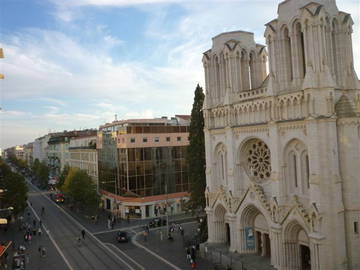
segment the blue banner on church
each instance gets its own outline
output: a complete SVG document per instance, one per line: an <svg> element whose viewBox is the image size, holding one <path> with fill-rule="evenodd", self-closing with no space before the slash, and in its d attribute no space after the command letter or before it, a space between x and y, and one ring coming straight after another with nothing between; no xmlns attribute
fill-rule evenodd
<svg viewBox="0 0 360 270"><path fill-rule="evenodd" d="M246 244L246 248L249 249L255 249L255 237L253 227L245 227Z"/></svg>

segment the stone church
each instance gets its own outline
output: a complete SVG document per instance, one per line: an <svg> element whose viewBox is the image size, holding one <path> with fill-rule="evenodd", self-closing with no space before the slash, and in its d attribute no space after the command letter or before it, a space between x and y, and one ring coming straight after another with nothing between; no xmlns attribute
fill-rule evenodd
<svg viewBox="0 0 360 270"><path fill-rule="evenodd" d="M353 66L352 31L353 22L350 14L339 11L334 0L286 0L279 4L277 18L266 24L265 35L267 46L255 43L253 33L241 31L223 33L213 38L212 48L204 53L203 62L205 72L206 94L204 105L206 156L206 211L208 218L209 243L222 243L235 253L255 253L268 258L275 269L300 269L323 270L360 269L360 83Z"/></svg>

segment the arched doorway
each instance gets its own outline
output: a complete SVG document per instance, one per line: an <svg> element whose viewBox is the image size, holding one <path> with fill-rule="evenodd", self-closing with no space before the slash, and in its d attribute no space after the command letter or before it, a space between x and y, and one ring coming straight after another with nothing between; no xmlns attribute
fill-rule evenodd
<svg viewBox="0 0 360 270"><path fill-rule="evenodd" d="M231 244L229 243L230 237L230 227L225 223L225 219L226 209L220 204L216 206L214 214L214 230L215 228L214 234L214 238L216 243L224 243Z"/></svg>
<svg viewBox="0 0 360 270"><path fill-rule="evenodd" d="M245 208L242 213L241 218L242 231L241 235L243 235L242 244L242 252L247 253L256 253L262 256L271 257L271 246L269 232L269 227L265 217L255 206L251 205Z"/></svg>
<svg viewBox="0 0 360 270"><path fill-rule="evenodd" d="M285 249L284 264L287 269L302 270L311 270L311 255L308 235L301 225L298 222L294 221L287 225L284 234L284 245Z"/></svg>

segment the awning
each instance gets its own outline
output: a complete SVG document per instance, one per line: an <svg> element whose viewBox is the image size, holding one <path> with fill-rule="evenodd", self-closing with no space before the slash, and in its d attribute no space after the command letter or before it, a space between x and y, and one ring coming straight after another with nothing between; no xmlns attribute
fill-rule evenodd
<svg viewBox="0 0 360 270"><path fill-rule="evenodd" d="M0 245L0 259L3 255L4 253L5 255L6 250L9 249L12 243L12 241L9 241L8 244L4 245Z"/></svg>

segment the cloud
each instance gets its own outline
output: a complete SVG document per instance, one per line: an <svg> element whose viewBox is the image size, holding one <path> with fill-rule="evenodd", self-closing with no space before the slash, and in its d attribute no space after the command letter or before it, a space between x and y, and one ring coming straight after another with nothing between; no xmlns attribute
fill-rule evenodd
<svg viewBox="0 0 360 270"><path fill-rule="evenodd" d="M102 124L113 120L116 113L118 119L156 117L167 115L190 113L195 87L198 82L204 87L204 77L201 59L202 53L211 47L211 38L221 32L241 29L254 32L256 41L264 44L263 33L265 29L264 24L276 17L277 0L211 1L143 0L80 0L76 1L53 0L56 5L56 14L63 24L55 30L27 28L3 36L0 47L4 48L6 58L1 60L6 79L1 82L4 90L2 96L4 105L21 100L38 100L45 111L40 114L31 113L31 106L24 111L13 108L6 113L2 112L4 136L8 137L12 135L11 127L20 123L27 127L27 134L36 134L35 130L47 131L89 127L97 127ZM145 33L136 33L140 45L127 43L126 37L117 36L110 25L92 21L86 13L88 5L93 8L133 6L144 14ZM360 76L360 22L359 5L357 1L338 1L339 9L351 13L355 23L353 39L355 66ZM150 48L144 56L132 48L136 46ZM181 11L176 17L171 13L174 5ZM131 55L131 58L120 57L126 54ZM256 16L251 12L245 10L256 10Z"/></svg>

